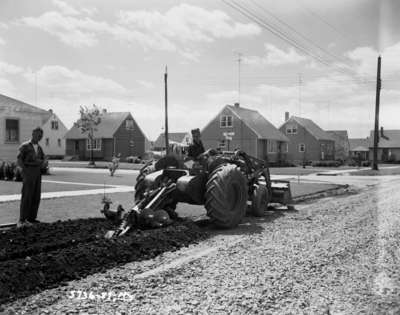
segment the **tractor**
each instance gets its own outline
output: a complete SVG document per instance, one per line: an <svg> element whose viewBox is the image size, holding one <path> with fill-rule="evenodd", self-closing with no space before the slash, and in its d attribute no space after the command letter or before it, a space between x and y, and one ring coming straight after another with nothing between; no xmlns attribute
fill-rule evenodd
<svg viewBox="0 0 400 315"><path fill-rule="evenodd" d="M238 225L246 214L247 208L254 216L262 216L270 203L280 203L292 209L292 200L289 181L271 181L268 165L265 161L250 156L243 151L225 152L210 149L203 153L196 161L190 160L185 162L173 156L166 156L157 161L151 161L143 166L136 179L135 192L135 205L125 213L121 205L118 206L118 212L113 212L110 208L111 200L107 199L103 200L104 206L102 211L107 217L111 214L119 212L121 224L118 229L107 233L106 238L124 234L132 227L144 225L161 226L171 218L177 217L175 211L178 201L194 205L204 205L208 216L215 225L220 228L232 228Z"/></svg>

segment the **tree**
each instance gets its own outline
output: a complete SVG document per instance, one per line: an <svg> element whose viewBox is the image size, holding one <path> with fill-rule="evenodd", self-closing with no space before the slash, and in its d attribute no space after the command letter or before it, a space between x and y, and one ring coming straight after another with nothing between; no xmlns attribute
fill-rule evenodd
<svg viewBox="0 0 400 315"><path fill-rule="evenodd" d="M93 148L94 132L97 131L97 126L101 121L102 112L94 103L91 109L85 106L80 106L80 118L76 124L75 122L75 127L79 128L82 133L86 133L90 146L90 160L89 165L95 165L93 158Z"/></svg>

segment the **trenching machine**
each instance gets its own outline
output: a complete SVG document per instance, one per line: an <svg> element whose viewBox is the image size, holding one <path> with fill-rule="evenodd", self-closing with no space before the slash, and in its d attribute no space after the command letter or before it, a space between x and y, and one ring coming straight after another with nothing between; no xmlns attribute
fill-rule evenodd
<svg viewBox="0 0 400 315"><path fill-rule="evenodd" d="M113 217L121 225L115 230L107 232L106 238L125 234L130 228L139 226L158 227L169 224L176 215L175 211L178 201L194 205L204 205L208 216L217 227L224 228L232 228L238 225L245 215L247 210L255 216L262 216L270 203L280 203L292 209L292 199L289 181L277 180L271 180L267 162L250 156L241 150L233 152L221 152L211 149L203 153L198 160L185 162L173 156L166 156L157 161L150 161L141 169L136 181L135 190L135 202L133 207L126 212L120 204L116 211L110 209L111 202L108 198L103 199L104 207L102 211L109 218Z"/></svg>

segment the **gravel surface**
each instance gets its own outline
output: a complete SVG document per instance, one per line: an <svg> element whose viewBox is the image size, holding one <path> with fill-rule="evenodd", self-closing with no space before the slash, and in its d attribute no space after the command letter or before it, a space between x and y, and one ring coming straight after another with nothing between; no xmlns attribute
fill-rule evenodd
<svg viewBox="0 0 400 315"><path fill-rule="evenodd" d="M357 195L327 198L299 207L299 211L272 213L260 219L249 219L237 229L223 232L211 231L215 236L197 245L172 253L166 253L148 261L131 263L76 281L70 282L67 286L49 290L4 306L4 311L31 314L39 313L58 314L88 313L93 314L251 314L400 314L400 211L399 178L366 188Z"/></svg>

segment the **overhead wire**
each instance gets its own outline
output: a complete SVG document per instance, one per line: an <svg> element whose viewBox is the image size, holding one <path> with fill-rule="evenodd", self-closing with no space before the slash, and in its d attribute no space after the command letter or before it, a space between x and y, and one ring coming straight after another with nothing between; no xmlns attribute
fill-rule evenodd
<svg viewBox="0 0 400 315"><path fill-rule="evenodd" d="M292 36L286 31L280 29L276 26L267 21L261 17L260 17L259 13L256 13L249 8L242 5L233 0L230 2L227 0L222 0L224 3L257 24L297 49L310 57L320 63L330 68L334 69L338 72L348 76L352 76L356 80L361 80L358 78L356 78L353 72L349 73L350 69L346 68L338 67L338 64L333 64L314 52L308 47Z"/></svg>
<svg viewBox="0 0 400 315"><path fill-rule="evenodd" d="M275 15L274 13L267 9L263 6L259 5L255 0L251 0L252 3L257 7L266 13L271 16L277 21L286 27L298 36L302 38L310 44L318 49L324 53L337 61L342 63L347 64L347 60L346 62L343 58L344 57L340 57L325 49L298 31L293 27Z"/></svg>

